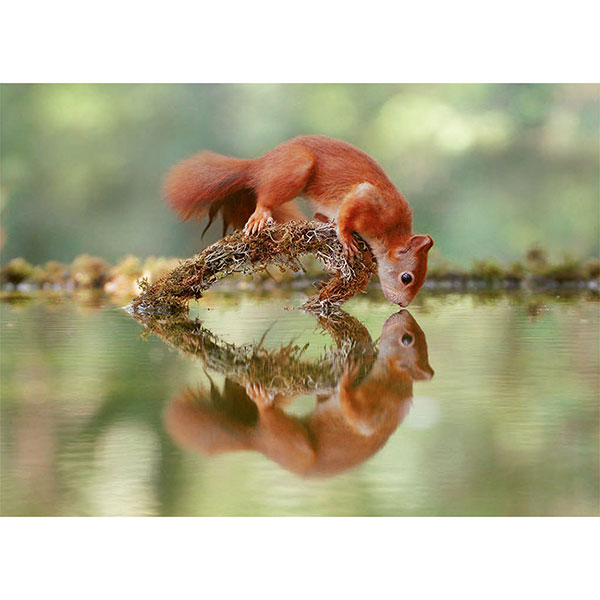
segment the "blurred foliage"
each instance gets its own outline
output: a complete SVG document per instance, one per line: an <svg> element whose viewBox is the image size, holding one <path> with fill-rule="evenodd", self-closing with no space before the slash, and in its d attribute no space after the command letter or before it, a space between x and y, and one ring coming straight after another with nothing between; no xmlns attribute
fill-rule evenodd
<svg viewBox="0 0 600 600"><path fill-rule="evenodd" d="M64 284L68 279L70 271L69 266L66 265L57 261L48 261L42 266L37 266L34 268L33 281L41 288L52 286L59 286Z"/></svg>
<svg viewBox="0 0 600 600"><path fill-rule="evenodd" d="M21 257L14 258L6 265L2 268L2 281L13 285L17 285L32 278L34 274L34 267Z"/></svg>
<svg viewBox="0 0 600 600"><path fill-rule="evenodd" d="M107 262L100 258L84 254L75 259L71 267L71 276L77 286L89 288L101 287L106 283L108 274L110 267Z"/></svg>
<svg viewBox="0 0 600 600"><path fill-rule="evenodd" d="M144 278L151 284L164 277L182 262L175 258L149 257L143 261L129 254L114 266L99 257L84 254L76 257L70 265L48 260L44 265L33 266L21 257L10 260L0 271L0 282L9 290L16 287L23 292L29 292L39 289L61 291L82 288L103 289L108 292L133 297L141 292L137 284L140 279Z"/></svg>
<svg viewBox="0 0 600 600"><path fill-rule="evenodd" d="M69 262L78 254L91 253L113 262L126 254L190 256L220 235L216 225L202 241L198 223L180 224L160 198L161 179L173 163L200 149L253 158L296 134L317 133L338 137L362 148L380 162L414 207L415 231L431 233L444 258L462 265L489 255L499 260L513 260L538 240L555 256L566 251L578 257L597 256L599 249L599 85L452 84L436 85L219 84L177 85L2 85L1 138L3 263L19 255L36 264L52 259Z"/></svg>

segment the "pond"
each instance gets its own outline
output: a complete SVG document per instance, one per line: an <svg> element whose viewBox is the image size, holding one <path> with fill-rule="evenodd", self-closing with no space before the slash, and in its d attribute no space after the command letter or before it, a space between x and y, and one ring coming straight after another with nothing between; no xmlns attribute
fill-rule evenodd
<svg viewBox="0 0 600 600"><path fill-rule="evenodd" d="M415 515L597 515L599 511L599 304L597 298L523 295L420 295L407 311L399 311L376 293L359 296L343 306L347 313L319 319L295 309L306 297L300 292L271 292L267 295L213 291L192 307L189 320L136 319L105 296L43 293L2 302L2 405L1 507L3 515Z"/></svg>

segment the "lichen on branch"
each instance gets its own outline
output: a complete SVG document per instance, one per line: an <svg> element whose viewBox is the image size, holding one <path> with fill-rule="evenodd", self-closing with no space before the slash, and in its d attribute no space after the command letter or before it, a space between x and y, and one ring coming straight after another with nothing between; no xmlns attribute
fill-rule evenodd
<svg viewBox="0 0 600 600"><path fill-rule="evenodd" d="M367 243L356 234L360 255L351 262L345 257L334 224L309 221L294 221L289 223L269 225L258 235L247 236L241 231L235 232L208 247L198 254L184 261L166 276L152 285L144 285L142 293L131 302L132 311L145 313L158 312L180 312L186 310L189 300L201 298L203 293L221 279L236 273L246 274L259 273L274 265L283 271L287 269L297 272L303 270L300 260L303 255L312 254L323 266L331 278L318 284L317 294L306 301L302 308L321 314L326 314L350 298L364 290L376 268L376 261Z"/></svg>

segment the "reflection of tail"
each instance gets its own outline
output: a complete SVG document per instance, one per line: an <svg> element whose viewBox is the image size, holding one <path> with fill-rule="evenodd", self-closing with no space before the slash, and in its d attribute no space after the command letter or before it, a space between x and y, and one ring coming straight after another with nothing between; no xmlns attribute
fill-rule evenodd
<svg viewBox="0 0 600 600"><path fill-rule="evenodd" d="M244 387L229 379L225 379L224 387L221 393L211 379L211 398L214 408L220 413L233 421L245 426L254 426L258 421L258 410L256 405L249 397Z"/></svg>
<svg viewBox="0 0 600 600"><path fill-rule="evenodd" d="M208 454L247 449L247 444L244 440L244 432L258 423L258 409L241 386L234 382L226 379L224 388L221 393L211 380L211 391L186 389L175 402L172 402L166 409L164 414L167 430L182 447Z"/></svg>
<svg viewBox="0 0 600 600"><path fill-rule="evenodd" d="M235 229L242 228L256 207L256 198L251 179L251 169L254 161L229 157L210 152L203 152L175 165L167 175L163 189L166 202L182 219L186 220L192 217L202 218L208 214L209 220L205 231L220 212L223 220L223 236L230 225ZM290 202L273 210L273 217L277 222L304 219L296 205Z"/></svg>
<svg viewBox="0 0 600 600"><path fill-rule="evenodd" d="M254 450L262 453L285 468L303 474L315 460L315 452L306 429L296 417L289 416L276 406L271 406L260 412L241 386L226 380L222 394L212 383L210 392L200 389L194 391L187 389L172 401L164 413L166 428L177 444L186 449L208 455L244 450Z"/></svg>

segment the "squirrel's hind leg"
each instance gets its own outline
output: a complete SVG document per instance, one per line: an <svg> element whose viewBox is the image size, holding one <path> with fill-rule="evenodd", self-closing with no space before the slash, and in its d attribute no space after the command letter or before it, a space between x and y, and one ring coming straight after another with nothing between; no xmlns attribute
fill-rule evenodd
<svg viewBox="0 0 600 600"><path fill-rule="evenodd" d="M258 233L270 222L274 222L274 212L278 213L277 208L300 195L306 186L312 170L314 159L311 153L303 147L291 145L277 148L263 157L253 183L257 198L255 211L248 220L243 231L248 235Z"/></svg>

